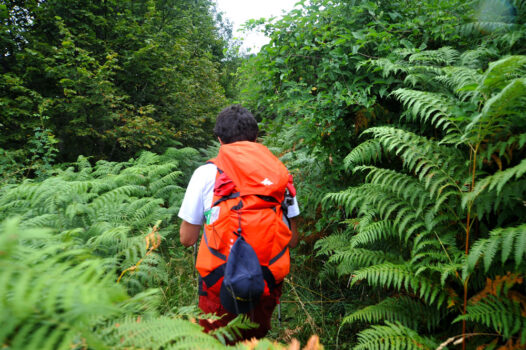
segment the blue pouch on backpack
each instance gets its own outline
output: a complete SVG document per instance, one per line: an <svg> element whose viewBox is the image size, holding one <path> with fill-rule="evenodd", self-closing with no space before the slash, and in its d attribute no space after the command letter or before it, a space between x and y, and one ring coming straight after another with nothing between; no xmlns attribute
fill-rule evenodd
<svg viewBox="0 0 526 350"><path fill-rule="evenodd" d="M264 291L265 285L263 274L258 258L253 248L245 240L241 235L237 239L231 249L226 264L224 276L220 291L220 299L221 303L226 310L233 314L247 313L255 307Z"/></svg>

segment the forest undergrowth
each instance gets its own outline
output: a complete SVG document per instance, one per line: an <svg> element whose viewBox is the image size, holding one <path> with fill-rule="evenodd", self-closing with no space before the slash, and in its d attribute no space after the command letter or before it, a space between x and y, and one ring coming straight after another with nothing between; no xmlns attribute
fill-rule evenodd
<svg viewBox="0 0 526 350"><path fill-rule="evenodd" d="M0 320L3 326L0 332L0 342L10 349L36 349L135 348L162 349L181 348L222 349L225 342L239 330L251 326L247 319L239 318L210 335L204 334L195 320L200 317L213 318L215 315L201 315L197 308L197 280L192 249L184 249L179 242L178 231L179 221L175 216L184 193L184 186L192 170L205 159L203 155L191 148L167 150L162 156L147 151L139 157L123 163L100 161L93 165L84 157L41 181L26 180L20 184L4 185L0 191L0 279L2 283ZM236 346L240 349L281 349L279 344L267 340ZM292 333L283 340L293 343ZM318 349L313 337L311 349ZM177 169L187 169L186 173Z"/></svg>
<svg viewBox="0 0 526 350"><path fill-rule="evenodd" d="M0 344L7 349L221 349L230 337L250 323L240 318L209 336L195 323L199 315L193 248L184 248L179 244L177 211L192 170L214 156L218 147L211 138L212 114L228 101L239 102L253 111L260 123L262 142L281 158L294 176L301 210L299 246L292 252L291 274L286 278L279 313L275 311L268 339L236 345L241 349L298 348L300 343L317 350L320 342L327 349L526 349L526 2L522 0L299 1L295 8L281 18L248 21L247 28L261 28L271 39L257 55L233 57L228 28L208 2L154 1L63 4L59 1L0 4L5 50L0 59L0 128L0 170ZM204 31L179 31L180 27L197 29L201 22ZM133 74L144 79L134 83Z"/></svg>
<svg viewBox="0 0 526 350"><path fill-rule="evenodd" d="M313 290L321 289L333 299L343 298L336 308L322 303L325 326L322 341L327 347L366 349L497 349L522 349L526 347L525 260L525 111L526 3L522 1L387 1L307 2L280 19L265 24L272 42L240 70L242 100L263 117L270 129L268 142L279 150L298 179L304 218L303 261L317 261L319 274L309 286Z"/></svg>

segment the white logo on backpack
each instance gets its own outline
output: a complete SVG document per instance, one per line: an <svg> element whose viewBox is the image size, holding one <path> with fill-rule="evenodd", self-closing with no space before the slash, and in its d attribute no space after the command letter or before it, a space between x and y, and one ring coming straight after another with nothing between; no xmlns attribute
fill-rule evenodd
<svg viewBox="0 0 526 350"><path fill-rule="evenodd" d="M265 178L261 183L266 186L274 185L272 184L274 183L267 178Z"/></svg>

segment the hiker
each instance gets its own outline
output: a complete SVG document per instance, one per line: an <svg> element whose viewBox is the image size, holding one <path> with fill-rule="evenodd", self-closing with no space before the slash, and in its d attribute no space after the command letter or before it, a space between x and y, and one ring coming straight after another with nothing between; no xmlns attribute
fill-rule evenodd
<svg viewBox="0 0 526 350"><path fill-rule="evenodd" d="M207 332L225 325L239 314L244 313L254 322L260 325L256 328L242 331L242 336L239 340L264 337L270 329L272 315L281 295L283 278L288 274L290 265L289 249L297 245L298 237L296 218L300 213L291 176L283 164L264 146L256 142L258 126L254 116L246 109L238 105L233 105L222 110L217 118L214 132L221 144L218 156L195 170L189 183L178 216L183 220L180 229L180 241L185 246L192 246L197 242L201 228L204 224L203 233L195 266L199 273L199 308L206 314L215 314L222 317L218 320L200 319L200 324Z"/></svg>

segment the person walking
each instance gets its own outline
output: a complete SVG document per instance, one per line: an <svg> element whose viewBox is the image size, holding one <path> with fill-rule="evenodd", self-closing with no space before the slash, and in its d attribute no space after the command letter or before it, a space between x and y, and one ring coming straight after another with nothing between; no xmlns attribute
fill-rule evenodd
<svg viewBox="0 0 526 350"><path fill-rule="evenodd" d="M185 246L193 246L198 240L203 226L203 233L195 266L199 273L199 308L206 314L214 314L222 318L215 320L200 319L200 324L207 332L226 325L239 314L246 314L258 327L241 331L241 336L234 341L264 337L271 328L271 317L282 293L282 283L290 268L289 250L298 244L297 218L300 213L292 178L285 166L264 146L256 142L258 131L257 121L248 110L238 105L232 105L221 111L217 117L214 132L220 143L218 156L195 170L188 185L178 216L182 219L180 230L180 241Z"/></svg>

